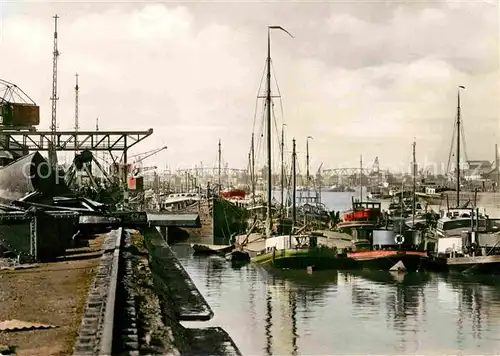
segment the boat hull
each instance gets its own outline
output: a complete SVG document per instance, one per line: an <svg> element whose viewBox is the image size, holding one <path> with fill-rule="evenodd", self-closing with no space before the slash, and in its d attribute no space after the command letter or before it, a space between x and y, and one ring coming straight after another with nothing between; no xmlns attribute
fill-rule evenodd
<svg viewBox="0 0 500 356"><path fill-rule="evenodd" d="M433 256L429 256L429 258L425 260L424 261L424 268L426 271L433 272L448 272L448 267L447 263L446 258L437 257Z"/></svg>
<svg viewBox="0 0 500 356"><path fill-rule="evenodd" d="M349 271L350 274L364 278L374 282L386 284L395 284L393 283L408 285L420 285L428 282L431 278L431 274L426 272L410 273L401 273L389 271L376 271L365 269L361 270Z"/></svg>
<svg viewBox="0 0 500 356"><path fill-rule="evenodd" d="M378 250L374 251L362 251L350 253L347 255L357 263L358 268L364 269L389 271L393 269L410 272L416 272L424 269L426 260L428 260L428 256L425 252L413 251L397 251ZM405 268L396 268L402 264Z"/></svg>
<svg viewBox="0 0 500 356"><path fill-rule="evenodd" d="M232 250L235 247L232 245L215 245L195 244L190 244L194 251L194 254L201 255L216 255L214 254L224 255Z"/></svg>
<svg viewBox="0 0 500 356"><path fill-rule="evenodd" d="M249 254L248 253L244 251L235 250L226 254L226 259L231 262L236 264L241 263L249 263L251 259Z"/></svg>
<svg viewBox="0 0 500 356"><path fill-rule="evenodd" d="M348 270L356 267L355 263L352 259L348 258L344 255L340 255L333 249L322 247L317 248L278 250L274 252L266 253L252 258L251 262L254 263L259 264L265 267L270 267L284 269L304 269L311 267L315 270L325 270L329 269L336 270Z"/></svg>
<svg viewBox="0 0 500 356"><path fill-rule="evenodd" d="M248 212L242 207L236 205L224 198L219 197L213 199L211 204L212 226L213 243L217 245L222 244L230 244L231 237L245 232L248 227L247 219L248 217Z"/></svg>
<svg viewBox="0 0 500 356"><path fill-rule="evenodd" d="M500 274L500 256L496 255L490 256L462 257L450 258L446 259L446 263L449 271L454 272L476 274Z"/></svg>

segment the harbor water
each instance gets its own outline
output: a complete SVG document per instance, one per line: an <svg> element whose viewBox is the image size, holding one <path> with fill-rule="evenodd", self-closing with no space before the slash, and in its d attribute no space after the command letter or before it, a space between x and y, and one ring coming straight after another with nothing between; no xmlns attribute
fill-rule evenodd
<svg viewBox="0 0 500 356"><path fill-rule="evenodd" d="M202 323L186 323L187 326L220 326L227 330L244 355L329 355L452 354L500 355L500 278L491 276L472 276L437 274L392 274L388 272L355 271L351 272L323 271L280 271L270 272L257 265L251 265L235 268L221 257L194 257L188 244L172 246L172 248L189 274L214 311L214 317L211 321ZM330 193L336 195L337 206L330 205L329 209L344 210L349 207L351 193Z"/></svg>

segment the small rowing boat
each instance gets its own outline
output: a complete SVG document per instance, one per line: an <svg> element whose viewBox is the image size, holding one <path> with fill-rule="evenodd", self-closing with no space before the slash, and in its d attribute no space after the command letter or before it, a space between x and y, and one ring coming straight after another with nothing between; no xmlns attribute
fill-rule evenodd
<svg viewBox="0 0 500 356"><path fill-rule="evenodd" d="M235 247L232 245L218 245L198 244L190 244L193 249L195 254L199 254L210 255L215 254L224 255L232 250Z"/></svg>

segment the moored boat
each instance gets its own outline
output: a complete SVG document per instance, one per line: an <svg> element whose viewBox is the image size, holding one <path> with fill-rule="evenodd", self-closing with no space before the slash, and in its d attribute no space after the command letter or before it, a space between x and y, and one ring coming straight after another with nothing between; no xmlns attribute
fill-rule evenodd
<svg viewBox="0 0 500 356"><path fill-rule="evenodd" d="M232 250L234 247L233 245L217 245L195 244L191 244L192 249L193 249L195 254L202 254L206 255L215 254L223 255L228 252Z"/></svg>
<svg viewBox="0 0 500 356"><path fill-rule="evenodd" d="M421 270L425 265L425 261L428 257L427 252L423 251L410 251L394 249L388 250L380 250L358 251L348 253L347 256L358 262L361 268L373 270L378 270L404 272L416 272Z"/></svg>
<svg viewBox="0 0 500 356"><path fill-rule="evenodd" d="M400 217L393 217L391 222L388 216L383 216L380 203L374 202L363 202L361 193L360 201L352 203L352 210L344 215L344 221L336 227L341 231L349 234L353 237L354 251L347 252L347 256L357 262L359 269L405 271L411 272L419 271L428 266L428 255L426 250L427 246L423 232L407 225L402 212ZM412 212L415 217L416 203L416 198L414 194ZM415 180L412 191L415 192ZM412 147L415 153L415 142ZM414 168L416 164L414 159Z"/></svg>
<svg viewBox="0 0 500 356"><path fill-rule="evenodd" d="M439 237L437 249L438 253L437 259L445 262L448 270L454 272L477 274L500 274L500 220L496 219L491 219L480 215L478 209L474 212L471 208L468 227L470 230L464 229L460 234L456 233L454 235L446 237Z"/></svg>
<svg viewBox="0 0 500 356"><path fill-rule="evenodd" d="M230 199L238 198L243 199L245 199L246 195L246 194L245 190L241 189L233 188L227 188L220 192L220 195L225 198Z"/></svg>
<svg viewBox="0 0 500 356"><path fill-rule="evenodd" d="M355 262L349 258L343 249L336 246L333 242L326 238L312 234L305 234L301 235L284 235L271 237L265 240L265 250L251 259L251 262L259 264L265 267L269 267L285 269L305 269L311 266L314 270L337 269L349 269L356 268Z"/></svg>

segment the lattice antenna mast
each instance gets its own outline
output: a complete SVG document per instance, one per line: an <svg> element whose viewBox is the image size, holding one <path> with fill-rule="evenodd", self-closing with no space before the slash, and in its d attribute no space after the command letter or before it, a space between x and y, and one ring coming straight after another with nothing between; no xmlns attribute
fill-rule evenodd
<svg viewBox="0 0 500 356"><path fill-rule="evenodd" d="M53 55L53 67L52 90L52 95L51 99L52 103L52 108L51 127L50 127L52 134L51 141L52 143L49 154L49 159L54 167L57 163L57 157L54 144L56 140L57 120L56 111L57 113L57 100L59 99L57 95L57 67L59 54L58 47L58 38L57 25L59 16L57 14L53 16L54 20L54 32Z"/></svg>
<svg viewBox="0 0 500 356"><path fill-rule="evenodd" d="M79 132L79 91L78 76L79 76L76 72L75 77L75 109L74 128L75 132ZM75 136L75 149L78 150L78 136Z"/></svg>

